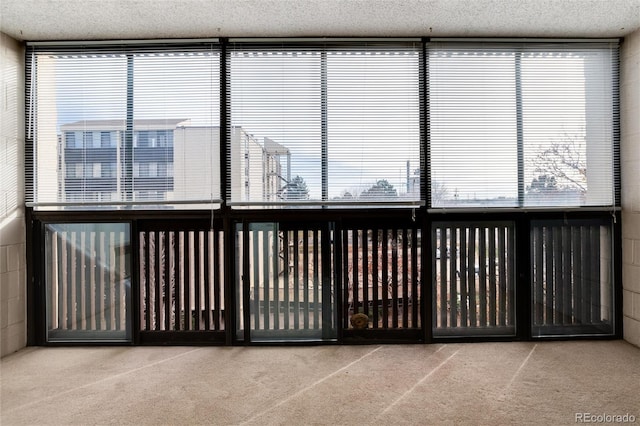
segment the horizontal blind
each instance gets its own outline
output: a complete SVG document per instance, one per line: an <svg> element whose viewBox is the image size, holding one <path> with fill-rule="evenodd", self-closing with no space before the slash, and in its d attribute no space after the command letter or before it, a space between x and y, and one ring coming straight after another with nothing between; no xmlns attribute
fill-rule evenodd
<svg viewBox="0 0 640 426"><path fill-rule="evenodd" d="M516 206L518 191L518 170L515 53L508 49L496 47L436 44L429 45L428 74L430 133L431 202L433 207L472 206Z"/></svg>
<svg viewBox="0 0 640 426"><path fill-rule="evenodd" d="M220 197L220 170L219 161L220 139L219 103L220 81L219 76L220 60L218 48L214 44L191 46L150 46L32 47L30 70L30 106L28 110L33 148L33 176L26 178L33 183L30 204L41 207L78 206L84 208L126 205L182 207L215 203Z"/></svg>
<svg viewBox="0 0 640 426"><path fill-rule="evenodd" d="M420 200L420 46L412 43L377 43L324 46L268 45L234 45L230 52L231 111L230 198L233 204L256 204L345 203L354 204L415 202Z"/></svg>
<svg viewBox="0 0 640 426"><path fill-rule="evenodd" d="M615 204L615 159L618 143L615 137L615 116L618 103L617 88L618 72L617 68L618 58L617 44L594 44L538 45L523 46L521 62L525 205L560 206L609 206Z"/></svg>
<svg viewBox="0 0 640 426"><path fill-rule="evenodd" d="M428 45L428 83L430 130L429 140L431 181L431 206L437 207L582 206L609 206L615 203L616 180L614 175L617 146L615 135L617 101L617 47L616 43L494 44L439 42Z"/></svg>

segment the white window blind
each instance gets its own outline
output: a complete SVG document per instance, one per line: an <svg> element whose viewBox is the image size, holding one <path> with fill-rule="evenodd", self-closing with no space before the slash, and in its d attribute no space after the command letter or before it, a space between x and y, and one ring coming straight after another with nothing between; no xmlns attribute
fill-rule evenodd
<svg viewBox="0 0 640 426"><path fill-rule="evenodd" d="M117 206L208 208L224 199L231 205L419 205L428 201L433 208L546 207L613 206L617 201L618 49L617 42L511 43L443 41L427 43L424 61L422 43L411 41L295 41L280 43L242 40L227 43L225 100L228 114L221 117L221 57L218 43L52 45L36 43L29 48L27 66L28 85L26 182L28 204L38 207L109 208ZM226 189L221 189L221 119L227 119ZM421 187L431 189L425 201Z"/></svg>
<svg viewBox="0 0 640 426"><path fill-rule="evenodd" d="M584 206L609 206L615 203L615 106L617 102L617 45L612 43L590 44L476 44L443 42L429 44L428 73L430 130L431 200L433 207Z"/></svg>
<svg viewBox="0 0 640 426"><path fill-rule="evenodd" d="M560 206L609 206L615 203L614 161L617 155L615 140L615 106L618 102L617 89L617 44L611 45L592 45L528 46L522 50L521 67L522 89L522 104L525 205Z"/></svg>
<svg viewBox="0 0 640 426"><path fill-rule="evenodd" d="M235 45L231 51L229 77L231 84L231 116L230 195L232 204L290 204L309 203L326 204L417 203L420 199L420 45L411 43L393 44L334 46L261 46Z"/></svg>
<svg viewBox="0 0 640 426"><path fill-rule="evenodd" d="M491 205L506 206L517 206L518 185L517 164L517 128L515 54L507 49L472 48L437 44L429 48L428 69L428 88L429 92L431 205L435 207L466 206L471 207Z"/></svg>
<svg viewBox="0 0 640 426"><path fill-rule="evenodd" d="M220 60L219 49L213 44L185 47L154 47L150 46L119 48L99 46L92 48L33 48L29 68L31 83L28 133L33 142L32 175L26 178L32 188L28 202L36 207L104 207L124 205L188 207L216 204L220 197L220 168L219 161L220 139Z"/></svg>

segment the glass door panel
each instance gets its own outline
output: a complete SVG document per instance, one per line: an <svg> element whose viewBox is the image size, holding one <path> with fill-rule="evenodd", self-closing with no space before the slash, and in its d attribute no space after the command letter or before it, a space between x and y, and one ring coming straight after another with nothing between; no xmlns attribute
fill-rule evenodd
<svg viewBox="0 0 640 426"><path fill-rule="evenodd" d="M286 227L278 223L252 223L245 225L239 225L237 242L239 247L238 280L239 297L238 338L242 340L249 338L252 342L269 341L305 341L330 340L336 338L336 313L331 270L331 250L328 230L317 227Z"/></svg>
<svg viewBox="0 0 640 426"><path fill-rule="evenodd" d="M131 265L130 232L128 223L58 223L45 225L46 263L47 341L96 341L100 342L117 341L131 341Z"/></svg>

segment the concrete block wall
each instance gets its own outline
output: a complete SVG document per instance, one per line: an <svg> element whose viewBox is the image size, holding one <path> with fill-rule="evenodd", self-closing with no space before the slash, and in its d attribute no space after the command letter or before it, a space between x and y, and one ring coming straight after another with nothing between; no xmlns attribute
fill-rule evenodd
<svg viewBox="0 0 640 426"><path fill-rule="evenodd" d="M624 39L621 52L621 84L620 88L621 102L621 157L622 191L623 284L623 317L624 339L635 345L640 346L640 29Z"/></svg>
<svg viewBox="0 0 640 426"><path fill-rule="evenodd" d="M24 52L22 44L0 32L0 217L0 357L22 349L26 344L26 264L25 251L26 233L24 211L24 84Z"/></svg>

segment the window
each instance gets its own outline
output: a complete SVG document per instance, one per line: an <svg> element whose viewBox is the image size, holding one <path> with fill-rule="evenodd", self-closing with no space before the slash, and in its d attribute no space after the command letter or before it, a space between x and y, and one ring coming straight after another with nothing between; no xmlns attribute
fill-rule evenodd
<svg viewBox="0 0 640 426"><path fill-rule="evenodd" d="M112 132L102 132L100 133L101 137L101 147L104 148L115 148L115 139L113 134L112 136Z"/></svg>
<svg viewBox="0 0 640 426"><path fill-rule="evenodd" d="M37 46L31 51L33 60L28 66L33 90L29 96L33 113L30 119L30 140L33 146L29 160L32 177L27 176L29 205L44 208L84 204L86 209L97 204L116 205L133 203L135 192L143 191L150 209L156 200L159 206L171 201L173 207L216 204L220 198L219 75L219 50L212 42L174 48L149 45L130 47L100 45L93 50L89 47L61 46ZM138 163L171 163L173 168L170 178L137 184L134 178L134 165ZM96 204L90 193L106 191L104 185L89 180L104 175L117 177L117 184L108 187L112 192ZM75 173L75 178L84 180L81 184L60 180L57 168L69 171L65 163L81 163L82 173ZM56 155L58 143L79 152L61 151L60 165L57 167ZM101 169L103 163L115 164L117 169L106 172ZM144 176L157 176L157 165L155 170L141 170ZM70 185L74 185L75 198L69 199ZM78 198L77 193L86 193L86 199ZM174 139L174 132L179 129L180 137ZM103 148L118 148L107 151Z"/></svg>
<svg viewBox="0 0 640 426"><path fill-rule="evenodd" d="M71 132L67 132L69 133L65 133L65 138L66 148L72 149L76 147L75 133Z"/></svg>
<svg viewBox="0 0 640 426"><path fill-rule="evenodd" d="M487 44L431 43L429 47L429 86L431 202L433 207L586 206L609 206L615 203L614 165L616 157L614 106L617 102L617 44L509 44L497 45Z"/></svg>
<svg viewBox="0 0 640 426"><path fill-rule="evenodd" d="M517 119L514 53L507 51L496 51L486 52L456 47L432 49L429 58L429 75L431 198L432 207L493 205L504 206L517 206L518 185L517 170Z"/></svg>
<svg viewBox="0 0 640 426"><path fill-rule="evenodd" d="M309 201L324 203L419 203L420 195L413 171L420 169L420 48L416 43L403 44L351 45L328 47L281 47L235 45L230 60L232 134L230 160L230 199L235 204L294 203Z"/></svg>
<svg viewBox="0 0 640 426"><path fill-rule="evenodd" d="M421 41L252 42L239 40L227 43L226 69L226 188L220 188L220 121L221 59L217 45L209 43L166 46L144 45L87 47L36 45L28 69L32 90L28 135L34 146L29 156L28 197L30 205L67 205L68 184L87 193L106 190L87 182L58 181L65 176L84 180L98 175L92 163L115 164L117 182L109 199L121 204L132 203L134 192L157 193L159 205L170 199L177 205L217 205L223 197L230 206L317 205L427 205L431 208L491 208L608 207L616 204L618 164L617 130L617 42L513 42ZM67 165L83 163L82 173L72 173ZM135 181L140 176L166 179Z"/></svg>

